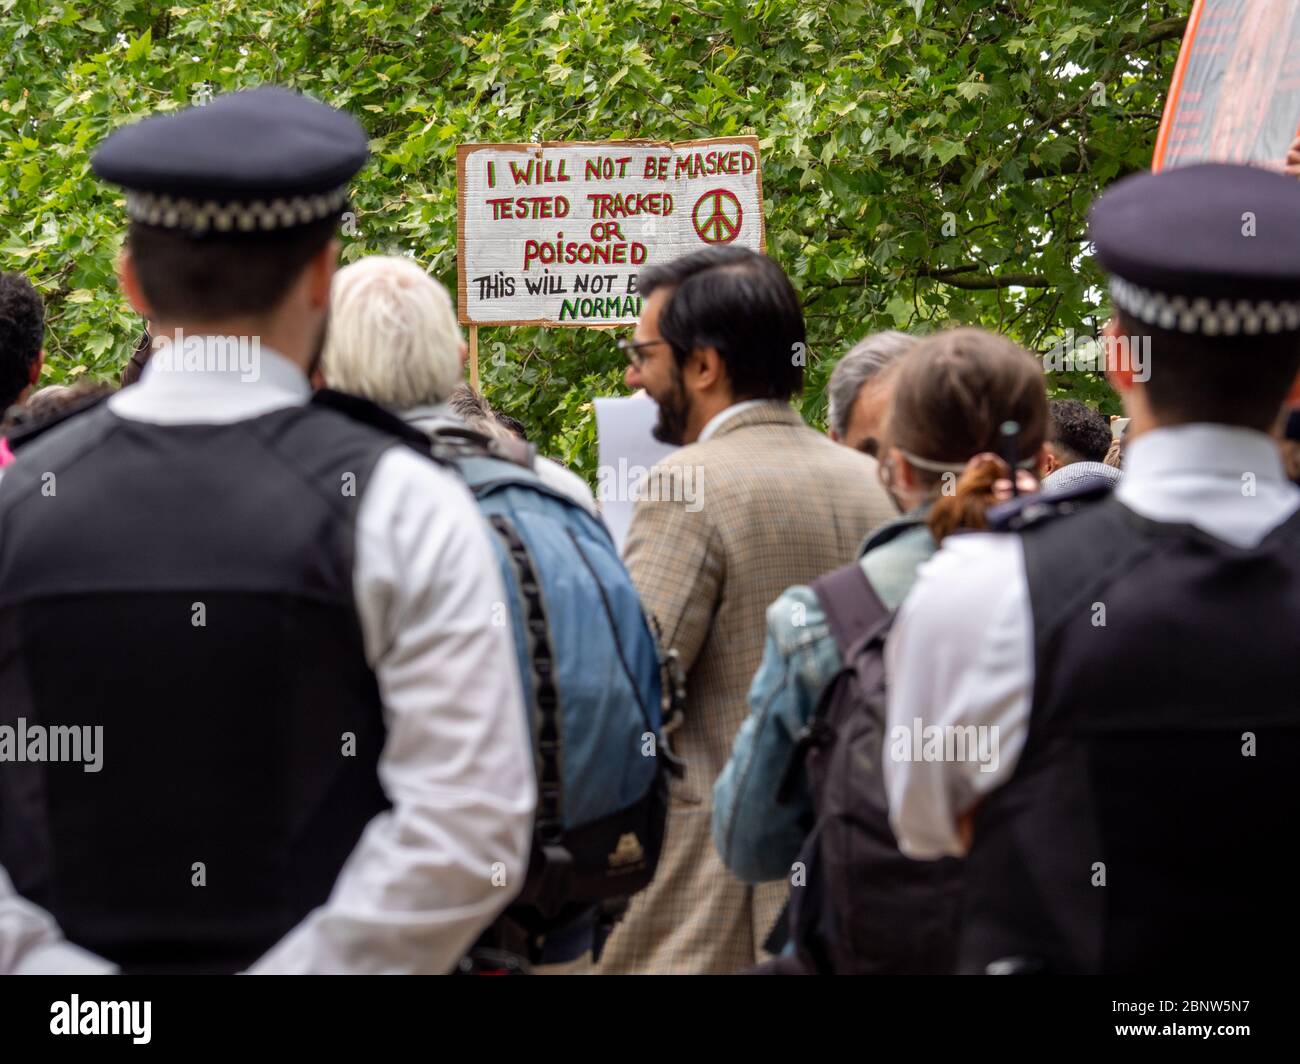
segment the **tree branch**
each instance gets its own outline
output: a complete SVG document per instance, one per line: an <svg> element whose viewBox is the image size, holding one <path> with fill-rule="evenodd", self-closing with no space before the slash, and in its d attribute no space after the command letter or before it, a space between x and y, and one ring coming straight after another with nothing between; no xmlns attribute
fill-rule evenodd
<svg viewBox="0 0 1300 1064"><path fill-rule="evenodd" d="M951 268L934 269L922 266L916 270L916 276L934 279L943 284L966 290L993 290L1013 287L1034 288L1052 288L1057 283L1041 275L1029 274L1003 274L994 276L957 273Z"/></svg>
<svg viewBox="0 0 1300 1064"><path fill-rule="evenodd" d="M939 267L919 266L911 275L915 278L927 278L952 287L968 290L995 290L1016 287L1050 289L1056 287L1057 282L1040 275L1024 273L1015 274L981 275L968 272L976 268L975 263L956 267ZM804 306L808 307L815 303L830 290L840 288L867 288L870 279L865 276L819 284L815 293L804 300Z"/></svg>
<svg viewBox="0 0 1300 1064"><path fill-rule="evenodd" d="M1142 50L1154 44L1175 38L1181 38L1184 34L1189 20L1186 16L1169 18L1150 24L1145 35L1129 39L1121 43L1121 49L1125 51Z"/></svg>

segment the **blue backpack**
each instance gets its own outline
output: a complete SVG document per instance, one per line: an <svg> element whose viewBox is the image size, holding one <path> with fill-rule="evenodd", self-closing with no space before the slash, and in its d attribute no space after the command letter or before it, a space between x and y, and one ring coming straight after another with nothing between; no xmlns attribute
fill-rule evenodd
<svg viewBox="0 0 1300 1064"><path fill-rule="evenodd" d="M681 683L671 676L631 580L603 523L573 500L544 483L532 468L533 448L521 441L492 439L470 429L446 428L434 435L432 454L459 471L492 529L507 598L499 621L513 626L537 769L538 803L527 883L507 913L533 935L541 935L598 904L610 912L652 880L661 850L668 802L665 772L674 770L662 736L662 720L675 714Z"/></svg>

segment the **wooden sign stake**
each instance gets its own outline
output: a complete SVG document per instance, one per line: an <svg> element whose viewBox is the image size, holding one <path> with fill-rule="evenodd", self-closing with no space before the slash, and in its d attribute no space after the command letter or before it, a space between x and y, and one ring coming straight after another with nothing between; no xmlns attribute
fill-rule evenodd
<svg viewBox="0 0 1300 1064"><path fill-rule="evenodd" d="M479 388L478 341L478 325L470 325L469 330L470 386L477 393Z"/></svg>

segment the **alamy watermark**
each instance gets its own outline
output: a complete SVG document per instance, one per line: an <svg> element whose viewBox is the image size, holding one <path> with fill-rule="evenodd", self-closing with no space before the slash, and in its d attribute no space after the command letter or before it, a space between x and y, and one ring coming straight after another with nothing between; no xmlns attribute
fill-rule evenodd
<svg viewBox="0 0 1300 1064"><path fill-rule="evenodd" d="M1144 383L1151 377L1151 335L1137 336L1077 335L1072 328L1067 328L1041 356L1045 372L1053 373L1070 372L1078 370L1101 372L1109 371L1131 373L1134 381Z"/></svg>
<svg viewBox="0 0 1300 1064"><path fill-rule="evenodd" d="M600 503L650 501L684 503L686 512L698 512L703 507L704 467L700 465L664 466L648 467L630 464L626 458L620 458L616 466L606 465L598 467L596 497Z"/></svg>
<svg viewBox="0 0 1300 1064"><path fill-rule="evenodd" d="M914 718L910 727L901 723L890 728L889 757L895 762L969 762L979 764L981 772L997 772L1000 753L999 730L997 726L973 725L925 725L921 718Z"/></svg>
<svg viewBox="0 0 1300 1064"><path fill-rule="evenodd" d="M51 1016L49 1030L52 1035L99 1035L130 1036L134 1044L148 1044L151 1039L151 1001L121 1000L117 1001L81 1000L78 994L72 994L69 1000L54 1000L50 1007Z"/></svg>
<svg viewBox="0 0 1300 1064"><path fill-rule="evenodd" d="M84 772L98 772L102 769L103 751L103 726L47 726L28 723L25 717L18 717L15 725L0 725L0 762L82 762Z"/></svg>
<svg viewBox="0 0 1300 1064"><path fill-rule="evenodd" d="M183 328L172 333L152 337L153 353L150 360L150 372L202 372L239 373L241 382L248 383L259 381L261 364L260 337L254 336L185 335Z"/></svg>

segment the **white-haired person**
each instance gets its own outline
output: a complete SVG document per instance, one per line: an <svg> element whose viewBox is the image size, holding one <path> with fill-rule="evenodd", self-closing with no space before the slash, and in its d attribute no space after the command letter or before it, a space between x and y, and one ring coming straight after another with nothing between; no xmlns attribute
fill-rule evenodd
<svg viewBox="0 0 1300 1064"><path fill-rule="evenodd" d="M331 388L375 401L430 435L443 425L467 425L494 436L519 435L506 426L485 401L461 382L467 351L449 292L410 259L386 256L366 257L339 270L332 283L329 331L322 359L323 378ZM550 459L538 455L533 469L547 485L569 496L594 514L598 511L591 490L581 478Z"/></svg>

